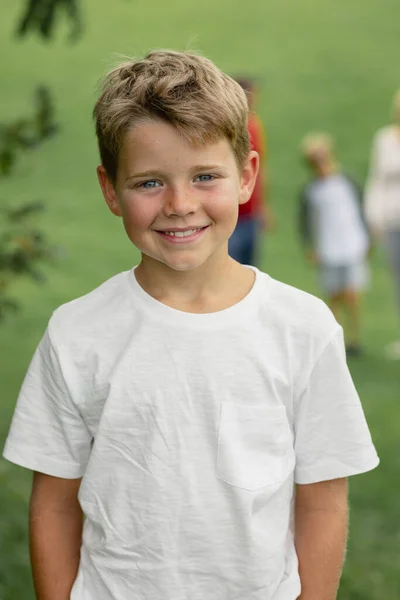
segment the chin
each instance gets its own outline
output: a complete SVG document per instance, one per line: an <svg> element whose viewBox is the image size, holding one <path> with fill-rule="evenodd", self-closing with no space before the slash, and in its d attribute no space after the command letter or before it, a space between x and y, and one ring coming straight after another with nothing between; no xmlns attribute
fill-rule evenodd
<svg viewBox="0 0 400 600"><path fill-rule="evenodd" d="M175 271L184 272L191 271L196 269L202 266L206 261L206 260L197 259L197 260L193 257L192 259L180 260L179 259L170 261L161 261L168 267Z"/></svg>
<svg viewBox="0 0 400 600"><path fill-rule="evenodd" d="M175 263L165 263L167 267L175 271L184 272L186 272L194 270L202 265L204 263L195 263L191 261L190 262L188 261L189 262Z"/></svg>

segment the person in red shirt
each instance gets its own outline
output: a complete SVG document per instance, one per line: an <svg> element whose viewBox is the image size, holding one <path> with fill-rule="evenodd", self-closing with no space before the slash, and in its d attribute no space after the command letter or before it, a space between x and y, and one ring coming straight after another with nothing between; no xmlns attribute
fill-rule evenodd
<svg viewBox="0 0 400 600"><path fill-rule="evenodd" d="M238 222L234 232L229 240L229 255L242 264L255 265L258 259L258 242L260 233L270 230L272 223L272 216L266 201L266 172L265 165L266 151L265 132L259 116L253 111L256 99L256 86L253 80L245 78L236 78L238 82L246 92L248 99L250 111L248 126L252 151L257 151L260 157L260 167L253 193L249 200L244 204L239 205L239 211Z"/></svg>

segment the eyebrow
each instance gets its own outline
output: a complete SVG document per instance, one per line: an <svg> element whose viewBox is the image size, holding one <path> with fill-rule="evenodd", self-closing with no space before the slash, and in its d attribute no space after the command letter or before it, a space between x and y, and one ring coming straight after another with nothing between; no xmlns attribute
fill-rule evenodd
<svg viewBox="0 0 400 600"><path fill-rule="evenodd" d="M162 172L154 170L147 170L149 171L139 172L141 173L136 173L125 178L128 180L134 178L138 178L159 176L162 175Z"/></svg>
<svg viewBox="0 0 400 600"><path fill-rule="evenodd" d="M125 180L142 178L149 177L163 176L165 174L161 171L153 170L148 170L138 173L136 173L125 178L127 179ZM191 172L206 171L221 170L226 171L226 167L222 165L208 164L210 165L196 165L190 169Z"/></svg>

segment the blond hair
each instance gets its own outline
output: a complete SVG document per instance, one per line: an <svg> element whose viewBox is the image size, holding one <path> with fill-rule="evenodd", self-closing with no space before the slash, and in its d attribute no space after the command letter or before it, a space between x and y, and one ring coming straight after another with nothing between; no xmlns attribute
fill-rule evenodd
<svg viewBox="0 0 400 600"><path fill-rule="evenodd" d="M316 132L308 134L304 137L302 141L300 146L300 150L302 154L305 158L309 158L313 155L315 151L324 150L329 152L329 153L333 152L334 146L333 139L329 134L322 132Z"/></svg>
<svg viewBox="0 0 400 600"><path fill-rule="evenodd" d="M137 124L152 119L158 119L171 124L194 146L200 146L225 137L230 143L239 167L242 167L250 151L250 146L247 126L248 116L248 105L245 93L238 83L222 72L207 58L187 52L163 51L153 51L141 60L130 60L121 64L109 72L103 80L102 91L93 111L100 154L102 163L109 177L115 182L117 172L118 158L125 134Z"/></svg>

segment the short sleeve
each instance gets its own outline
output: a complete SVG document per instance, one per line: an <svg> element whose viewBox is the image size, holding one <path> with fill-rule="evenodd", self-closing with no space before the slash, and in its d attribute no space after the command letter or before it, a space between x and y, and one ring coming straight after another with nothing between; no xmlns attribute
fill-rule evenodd
<svg viewBox="0 0 400 600"><path fill-rule="evenodd" d="M40 343L33 357L22 385L3 454L4 458L23 467L57 477L68 478L80 478L83 474L90 454L92 438L69 391L57 353L50 338L49 330L47 330Z"/></svg>
<svg viewBox="0 0 400 600"><path fill-rule="evenodd" d="M294 413L295 447L296 459L295 482L299 484L307 484L349 476L369 471L379 465L379 459L375 450L361 404L346 363L342 327L337 332L328 344L313 368L306 388L299 399Z"/></svg>

